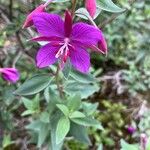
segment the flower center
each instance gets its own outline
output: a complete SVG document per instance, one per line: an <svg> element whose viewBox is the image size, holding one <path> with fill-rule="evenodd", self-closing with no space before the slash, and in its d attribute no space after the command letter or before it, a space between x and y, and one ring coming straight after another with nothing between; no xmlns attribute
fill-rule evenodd
<svg viewBox="0 0 150 150"><path fill-rule="evenodd" d="M61 56L63 56L64 61L65 63L67 59L69 54L69 50L68 46L72 46L69 44L70 40L69 38L65 38L64 41L64 42L58 44L62 45L56 54L55 57L58 58Z"/></svg>

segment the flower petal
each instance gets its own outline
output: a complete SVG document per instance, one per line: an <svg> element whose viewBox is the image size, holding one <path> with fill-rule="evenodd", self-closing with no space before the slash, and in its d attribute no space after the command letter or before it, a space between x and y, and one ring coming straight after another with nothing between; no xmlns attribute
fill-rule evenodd
<svg viewBox="0 0 150 150"><path fill-rule="evenodd" d="M97 45L91 45L88 47L97 52L100 52L107 55L108 50L107 47L107 43L103 34L101 30L100 29L101 35L101 36L99 40Z"/></svg>
<svg viewBox="0 0 150 150"><path fill-rule="evenodd" d="M55 56L57 52L59 49L59 47L57 46L53 46L50 44L46 44L48 45L43 46L38 52L36 57L37 67L42 68L46 67L56 62L57 60L57 58Z"/></svg>
<svg viewBox="0 0 150 150"><path fill-rule="evenodd" d="M107 43L103 34L101 32L101 38L98 43L98 48L102 51L103 51L104 54L107 54L108 48L107 47Z"/></svg>
<svg viewBox="0 0 150 150"><path fill-rule="evenodd" d="M33 41L39 42L40 41L45 41L49 42L54 41L62 41L62 38L56 37L55 36L51 37L41 36L40 37L36 37L31 39Z"/></svg>
<svg viewBox="0 0 150 150"><path fill-rule="evenodd" d="M72 29L72 17L70 12L68 11L66 11L65 16L65 22L64 26L65 32L65 36L68 37L70 36Z"/></svg>
<svg viewBox="0 0 150 150"><path fill-rule="evenodd" d="M89 71L90 65L90 57L87 51L84 49L80 47L77 47L76 45L75 49L71 49L70 52L70 59L73 66L75 68L79 71L85 73L87 73Z"/></svg>
<svg viewBox="0 0 150 150"><path fill-rule="evenodd" d="M98 43L99 39L101 36L101 32L99 32L99 29L91 25L90 25L83 23L77 23L73 25L72 33L71 37L72 35L71 39L72 37L72 42L81 43L86 46L89 45L94 45L92 44L96 45Z"/></svg>
<svg viewBox="0 0 150 150"><path fill-rule="evenodd" d="M60 37L64 37L64 23L60 16L55 14L50 14L46 13L42 12L44 13L39 13L34 15L33 17L33 21L36 28L41 35L41 36L45 36L49 37L53 36Z"/></svg>
<svg viewBox="0 0 150 150"><path fill-rule="evenodd" d="M2 77L7 81L12 82L10 83L14 83L19 80L20 75L17 69L13 68L3 68L3 70L2 68L0 72L2 73Z"/></svg>
<svg viewBox="0 0 150 150"><path fill-rule="evenodd" d="M97 47L99 46L93 45L89 46L89 47L92 51L99 52L103 54L107 54L102 50Z"/></svg>

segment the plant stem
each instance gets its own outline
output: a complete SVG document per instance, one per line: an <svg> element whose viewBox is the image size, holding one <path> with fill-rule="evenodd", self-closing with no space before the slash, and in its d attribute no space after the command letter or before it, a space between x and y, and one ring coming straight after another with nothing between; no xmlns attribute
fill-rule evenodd
<svg viewBox="0 0 150 150"><path fill-rule="evenodd" d="M49 0L43 5L46 7L54 0Z"/></svg>
<svg viewBox="0 0 150 150"><path fill-rule="evenodd" d="M93 20L93 19L86 15L81 13L75 13L78 14L82 15L86 17L87 17L87 18L90 22L91 24L97 28L98 28L98 27L94 21Z"/></svg>
<svg viewBox="0 0 150 150"><path fill-rule="evenodd" d="M72 0L72 12L71 13L73 17L75 12L77 1L78 0Z"/></svg>
<svg viewBox="0 0 150 150"><path fill-rule="evenodd" d="M13 9L12 11L13 7L13 0L10 0L9 3L9 17L10 21L12 21L13 13Z"/></svg>
<svg viewBox="0 0 150 150"><path fill-rule="evenodd" d="M57 87L59 92L60 98L63 98L64 94L63 96L63 90L60 84L59 79L59 74L60 68L58 64L57 68L56 75L55 73Z"/></svg>

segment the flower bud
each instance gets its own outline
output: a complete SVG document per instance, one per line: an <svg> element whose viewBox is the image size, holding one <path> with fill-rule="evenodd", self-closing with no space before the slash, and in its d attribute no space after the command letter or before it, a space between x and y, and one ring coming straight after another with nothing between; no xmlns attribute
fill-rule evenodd
<svg viewBox="0 0 150 150"><path fill-rule="evenodd" d="M42 4L35 9L27 16L22 28L26 28L32 26L33 24L33 20L32 19L33 15L35 15L37 13L44 12L45 10L45 8L46 6Z"/></svg>
<svg viewBox="0 0 150 150"><path fill-rule="evenodd" d="M136 129L135 127L134 129L134 127L130 125L130 126L127 127L127 131L131 134L135 133Z"/></svg>
<svg viewBox="0 0 150 150"><path fill-rule="evenodd" d="M96 0L85 0L85 6L87 10L88 11L92 18L94 18L94 17L96 13Z"/></svg>
<svg viewBox="0 0 150 150"><path fill-rule="evenodd" d="M17 69L13 68L0 68L0 73L2 74L2 78L7 81L13 83L17 82L19 79L20 75Z"/></svg>

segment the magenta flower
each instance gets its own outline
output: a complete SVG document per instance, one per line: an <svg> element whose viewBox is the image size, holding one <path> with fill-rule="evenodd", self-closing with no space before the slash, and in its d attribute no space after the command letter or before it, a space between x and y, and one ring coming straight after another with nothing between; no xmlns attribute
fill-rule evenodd
<svg viewBox="0 0 150 150"><path fill-rule="evenodd" d="M96 0L85 0L85 6L87 10L88 11L92 18L94 18L94 17L96 13Z"/></svg>
<svg viewBox="0 0 150 150"><path fill-rule="evenodd" d="M89 71L90 63L90 57L86 49L89 48L102 53L105 54L107 53L107 47L106 42L102 33L99 29L91 25L86 24L81 22L73 24L72 22L72 18L69 12L67 10L65 16L65 21L62 20L60 16L55 14L41 13L35 14L33 17L33 21L36 28L40 35L39 37L32 39L35 41L46 41L49 43L42 47L41 47L36 56L37 66L40 68L46 67L50 65L55 63L58 59L62 67L64 64L67 60L69 58L74 68L84 73ZM97 46L98 44L101 49L100 50Z"/></svg>
<svg viewBox="0 0 150 150"><path fill-rule="evenodd" d="M2 75L3 79L5 79L5 80L10 82L13 83L17 82L18 81L20 76L18 70L14 68L0 68L0 72Z"/></svg>

